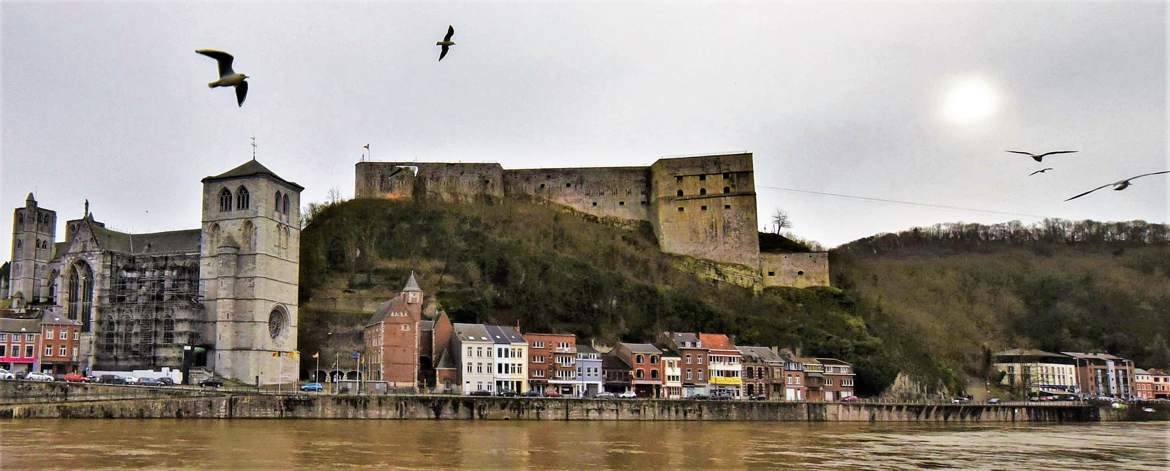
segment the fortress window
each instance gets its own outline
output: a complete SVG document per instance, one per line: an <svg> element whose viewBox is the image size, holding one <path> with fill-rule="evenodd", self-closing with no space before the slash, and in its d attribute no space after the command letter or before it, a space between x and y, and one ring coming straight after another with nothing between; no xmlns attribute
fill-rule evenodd
<svg viewBox="0 0 1170 471"><path fill-rule="evenodd" d="M723 173L722 177L726 180L730 179L730 173Z"/></svg>
<svg viewBox="0 0 1170 471"><path fill-rule="evenodd" d="M491 183L490 180L484 180L484 184L487 185L489 185Z"/></svg>
<svg viewBox="0 0 1170 471"><path fill-rule="evenodd" d="M619 206L624 206L624 201L619 201Z"/></svg>
<svg viewBox="0 0 1170 471"><path fill-rule="evenodd" d="M566 183L565 186L567 188L571 187L571 183Z"/></svg>
<svg viewBox="0 0 1170 471"><path fill-rule="evenodd" d="M706 189L705 188L701 188L699 194L702 195L706 195L707 193Z"/></svg>
<svg viewBox="0 0 1170 471"><path fill-rule="evenodd" d="M678 212L684 212L684 207L679 207L677 208Z"/></svg>
<svg viewBox="0 0 1170 471"><path fill-rule="evenodd" d="M236 204L236 209L239 210L248 209L250 204L250 199L248 191L245 187L241 186L237 191Z"/></svg>
<svg viewBox="0 0 1170 471"><path fill-rule="evenodd" d="M679 198L680 197L684 196L683 190L680 189L679 191L678 189L676 194Z"/></svg>
<svg viewBox="0 0 1170 471"><path fill-rule="evenodd" d="M729 209L727 210L731 209L731 205L729 204L725 204L724 207L724 209Z"/></svg>
<svg viewBox="0 0 1170 471"><path fill-rule="evenodd" d="M678 183L682 183L683 179L683 177L681 176L676 176L676 182Z"/></svg>
<svg viewBox="0 0 1170 471"><path fill-rule="evenodd" d="M773 271L769 271L768 274L768 276L775 276L775 272Z"/></svg>
<svg viewBox="0 0 1170 471"><path fill-rule="evenodd" d="M288 194L287 193L283 195L283 205L282 212L287 216L289 213L289 208L290 206Z"/></svg>
<svg viewBox="0 0 1170 471"><path fill-rule="evenodd" d="M705 181L706 179L706 175L700 175L699 178L700 181Z"/></svg>
<svg viewBox="0 0 1170 471"><path fill-rule="evenodd" d="M799 276L803 276L804 274L804 272L802 271L798 271L797 274Z"/></svg>
<svg viewBox="0 0 1170 471"><path fill-rule="evenodd" d="M539 188L543 190L545 188L545 184L543 183L539 185Z"/></svg>
<svg viewBox="0 0 1170 471"><path fill-rule="evenodd" d="M646 206L648 204L647 201L642 201L639 203L643 206Z"/></svg>
<svg viewBox="0 0 1170 471"><path fill-rule="evenodd" d="M282 204L281 193L278 191L275 192L274 206L275 212L280 213L281 211L281 202Z"/></svg>
<svg viewBox="0 0 1170 471"><path fill-rule="evenodd" d="M596 202L592 202L592 206L595 207L597 206L597 203Z"/></svg>
<svg viewBox="0 0 1170 471"><path fill-rule="evenodd" d="M725 186L724 188L723 186L723 193L726 194L730 193L730 188Z"/></svg>
<svg viewBox="0 0 1170 471"><path fill-rule="evenodd" d="M702 205L704 206L701 206L701 210L703 211L707 211L708 207L706 205Z"/></svg>
<svg viewBox="0 0 1170 471"><path fill-rule="evenodd" d="M227 212L232 210L232 202L233 198L231 192L225 187L220 193L220 212Z"/></svg>

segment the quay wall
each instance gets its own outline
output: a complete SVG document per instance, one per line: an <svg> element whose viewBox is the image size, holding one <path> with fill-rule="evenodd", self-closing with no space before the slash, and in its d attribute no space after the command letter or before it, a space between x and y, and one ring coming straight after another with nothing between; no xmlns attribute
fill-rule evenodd
<svg viewBox="0 0 1170 471"><path fill-rule="evenodd" d="M289 394L208 394L201 396L187 396L102 400L76 400L53 402L0 404L0 418L208 418L231 419L404 419L427 420L577 420L726 421L874 422L922 422L945 423L1019 422L1054 423L1136 419L1119 416L1103 416L1101 408L1091 405L992 405L854 404L787 402L745 402L646 400L536 399L445 396L348 396Z"/></svg>

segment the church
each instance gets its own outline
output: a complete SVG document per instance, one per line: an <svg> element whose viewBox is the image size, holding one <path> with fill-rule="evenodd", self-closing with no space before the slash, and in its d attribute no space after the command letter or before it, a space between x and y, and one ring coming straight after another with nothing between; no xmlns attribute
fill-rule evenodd
<svg viewBox="0 0 1170 471"><path fill-rule="evenodd" d="M266 384L295 381L298 373L297 344L300 185L284 179L253 159L224 173L203 178L201 227L194 229L154 233L134 234L110 229L85 207L82 217L65 222L65 240L56 243L57 211L40 207L30 192L23 208L15 208L8 290L15 305L80 322L81 336L76 362L80 370L117 370L181 368L185 360L216 375L249 384Z"/></svg>

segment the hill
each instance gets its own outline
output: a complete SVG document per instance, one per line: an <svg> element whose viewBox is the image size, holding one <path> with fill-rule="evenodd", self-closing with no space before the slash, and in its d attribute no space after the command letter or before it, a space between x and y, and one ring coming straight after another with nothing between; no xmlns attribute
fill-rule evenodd
<svg viewBox="0 0 1170 471"><path fill-rule="evenodd" d="M571 332L601 342L650 340L663 329L733 333L740 344L799 346L806 354L838 357L859 365L858 391L875 394L891 383L898 371L910 371L925 378L952 378L941 364L909 342L881 335L890 319L858 302L851 293L831 288L809 289L769 289L760 295L732 285L702 281L676 268L678 257L660 253L649 226L622 230L547 206L515 201L486 204L449 204L376 200L354 200L315 208L301 236L301 279L300 350L317 352L322 344L336 345L339 354L359 345L361 325L376 302L385 300L400 288L412 268L418 272L421 284L456 321L513 324L519 321L525 331ZM327 362L336 352L320 348Z"/></svg>
<svg viewBox="0 0 1170 471"><path fill-rule="evenodd" d="M993 226L952 224L866 238L834 249L831 267L834 284L897 320L897 324L925 334L920 340L927 350L975 380L987 374L989 352L1021 346L1051 351L1108 351L1134 360L1139 367L1170 366L1170 356L1165 339L1170 337L1170 248L1166 241L1166 226L1134 222L1109 224L1050 220L1029 228L1015 223Z"/></svg>
<svg viewBox="0 0 1170 471"><path fill-rule="evenodd" d="M300 350L321 352L326 360L360 346L360 329L375 304L393 295L414 268L421 284L457 322L520 323L525 331L569 332L604 343L648 340L664 329L734 333L738 344L795 346L810 355L838 357L857 365L859 394L876 394L891 384L900 371L924 385L942 385L954 391L986 373L987 352L1015 345L1055 350L1109 350L1141 361L1157 357L1155 334L1170 336L1170 256L1164 243L1146 236L1081 244L1024 238L1017 230L1010 243L986 235L987 230L960 225L959 238L927 237L923 232L887 235L850 243L831 252L834 288L789 289L771 288L758 295L747 289L698 279L678 269L680 257L660 253L649 226L621 229L549 206L516 201L475 204L355 200L314 207L301 237L301 279Z"/></svg>

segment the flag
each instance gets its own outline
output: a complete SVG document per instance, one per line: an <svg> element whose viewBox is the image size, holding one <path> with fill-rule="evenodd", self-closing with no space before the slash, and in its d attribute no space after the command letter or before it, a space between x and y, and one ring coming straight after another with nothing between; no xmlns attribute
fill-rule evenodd
<svg viewBox="0 0 1170 471"><path fill-rule="evenodd" d="M317 359L319 358L319 352L317 352L312 355L312 358Z"/></svg>
<svg viewBox="0 0 1170 471"><path fill-rule="evenodd" d="M368 151L370 150L370 144L367 144L363 146L364 149Z"/></svg>

